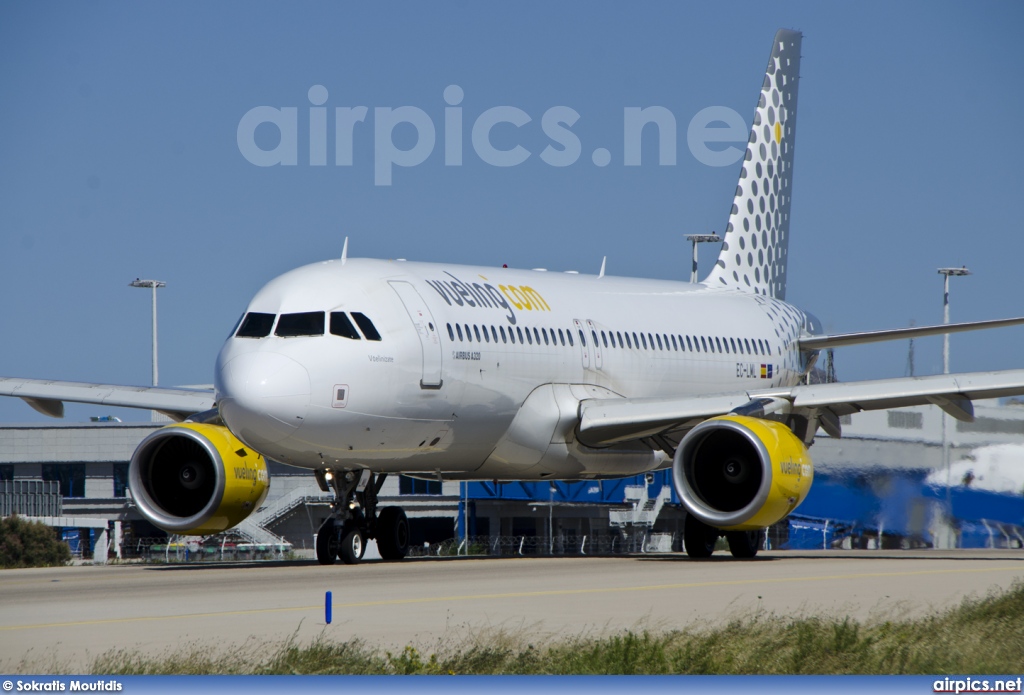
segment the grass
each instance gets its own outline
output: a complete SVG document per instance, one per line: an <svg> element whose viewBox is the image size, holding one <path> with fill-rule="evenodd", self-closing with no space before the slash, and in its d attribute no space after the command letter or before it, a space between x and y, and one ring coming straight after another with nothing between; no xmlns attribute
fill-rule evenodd
<svg viewBox="0 0 1024 695"><path fill-rule="evenodd" d="M580 636L537 643L524 635L494 632L424 651L412 645L394 653L358 640L336 643L322 636L308 644L298 644L294 638L283 643L249 643L216 651L200 644L156 657L123 650L109 652L92 661L92 673L116 675L165 674L781 674L1004 674L1024 672L1024 584L1018 583L1005 592L963 601L960 605L932 616L907 620L862 622L849 618L789 617L759 613L719 627L658 632L633 631L605 636Z"/></svg>

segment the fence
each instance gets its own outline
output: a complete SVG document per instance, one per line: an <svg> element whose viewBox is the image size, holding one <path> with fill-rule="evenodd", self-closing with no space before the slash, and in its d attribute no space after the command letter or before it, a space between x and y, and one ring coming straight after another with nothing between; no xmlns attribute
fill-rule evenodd
<svg viewBox="0 0 1024 695"><path fill-rule="evenodd" d="M563 556L620 555L647 552L667 552L680 549L679 540L673 533L650 533L639 531L634 533L596 536L563 535L551 537L535 536L471 536L467 538L455 538L436 543L410 547L409 556L452 556L463 555L500 557L505 556Z"/></svg>
<svg viewBox="0 0 1024 695"><path fill-rule="evenodd" d="M130 539L122 545L122 558L159 563L179 563L268 560L285 560L291 558L292 546L288 544L261 544L231 541L220 538L212 539L205 542L199 539L184 540L173 538L140 538Z"/></svg>

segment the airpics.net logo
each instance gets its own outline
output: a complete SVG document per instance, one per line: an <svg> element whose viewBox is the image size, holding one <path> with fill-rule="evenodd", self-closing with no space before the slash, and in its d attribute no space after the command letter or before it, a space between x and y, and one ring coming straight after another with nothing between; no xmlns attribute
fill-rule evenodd
<svg viewBox="0 0 1024 695"><path fill-rule="evenodd" d="M517 167L535 155L545 164L554 167L568 167L577 163L584 154L584 144L572 129L582 116L569 106L551 106L539 118L540 131L549 142L537 153L519 144L497 147L491 133L498 128L516 133L535 124L532 116L521 108L505 105L492 107L473 114L463 109L464 91L459 85L449 85L444 91L440 130L429 112L416 106L374 107L360 106L328 106L329 91L322 85L313 85L308 91L309 107L256 106L243 115L237 126L237 145L242 156L253 165L263 167L300 165L300 151L307 150L303 165L351 167L359 165L353 153L357 139L372 137L374 185L391 186L396 167L409 168L425 163L438 147L442 148L445 166L462 166L467 156L464 152L467 130L473 157L493 167ZM748 128L737 111L720 105L704 108L691 118L686 129L686 143L691 155L704 166L720 167L735 164L744 156L744 149L729 143L747 143ZM641 166L643 137L656 137L658 165L675 166L677 158L677 122L674 113L662 106L634 107L623 107L622 136L622 166ZM603 168L612 164L613 153L603 146L589 151L592 165ZM411 128L415 134L410 147L400 147L395 140L396 130ZM299 120L308 118L308 142L300 142ZM257 132L276 131L276 137L258 138ZM328 151L329 132L334 142L333 153ZM270 148L267 140L277 143Z"/></svg>

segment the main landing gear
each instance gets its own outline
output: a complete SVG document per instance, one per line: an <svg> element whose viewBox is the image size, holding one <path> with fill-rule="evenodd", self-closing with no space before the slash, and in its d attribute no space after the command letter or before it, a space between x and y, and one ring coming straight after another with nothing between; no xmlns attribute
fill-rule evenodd
<svg viewBox="0 0 1024 695"><path fill-rule="evenodd" d="M716 528L703 523L693 516L688 514L684 523L684 542L687 555L693 559L700 559L709 558L715 550L715 546L719 537L724 535L728 543L730 551L734 558L741 559L749 559L755 557L758 551L760 543L760 531L742 531L724 532Z"/></svg>
<svg viewBox="0 0 1024 695"><path fill-rule="evenodd" d="M318 482L324 491L333 488L335 495L331 515L322 525L317 534L316 553L319 564L332 565L339 559L346 564L357 564L363 557L368 539L376 539L379 552L383 560L400 560L407 554L409 543L409 526L405 512L399 507L386 507L377 512L378 494L388 474L375 475L366 469L335 474L329 471L316 471Z"/></svg>

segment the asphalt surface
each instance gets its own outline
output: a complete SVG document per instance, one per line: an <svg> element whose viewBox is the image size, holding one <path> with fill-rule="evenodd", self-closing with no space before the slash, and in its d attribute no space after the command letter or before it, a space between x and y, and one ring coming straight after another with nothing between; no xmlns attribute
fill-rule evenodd
<svg viewBox="0 0 1024 695"><path fill-rule="evenodd" d="M949 607L969 595L980 596L1024 578L1024 552L995 550L929 551L873 551L767 552L748 562L733 561L727 556L697 562L676 554L604 558L418 559L401 562L322 567L310 562L152 566L124 565L0 571L0 672L80 671L96 656L120 648L156 655L192 646L219 649L249 641L274 643L293 637L302 643L321 635L339 641L355 638L392 648L411 643L428 648L459 641L482 631L503 630L541 639L582 634L604 634L631 628L667 629L713 625L761 611L785 615L848 615L863 619L887 619L922 615ZM329 589L333 594L333 622L325 624L324 598Z"/></svg>

